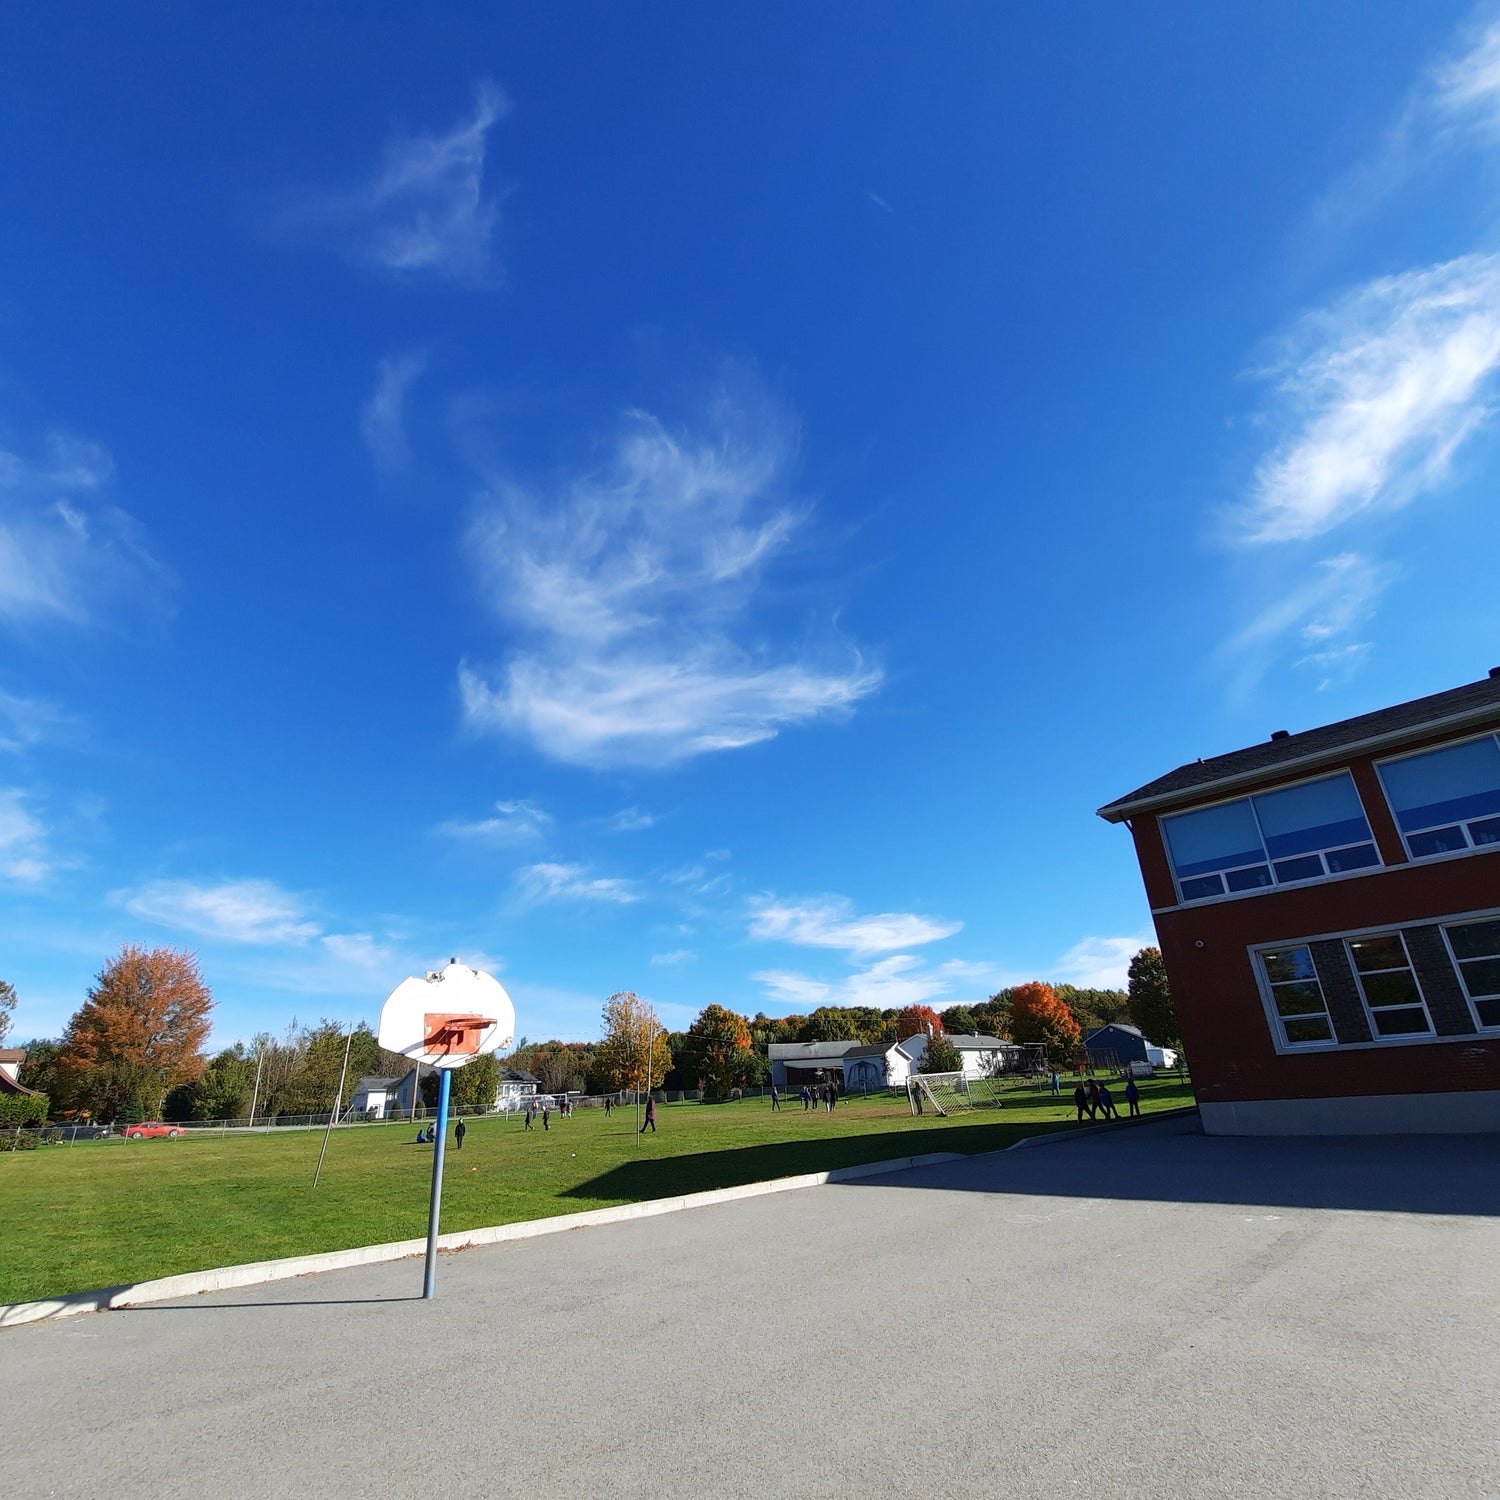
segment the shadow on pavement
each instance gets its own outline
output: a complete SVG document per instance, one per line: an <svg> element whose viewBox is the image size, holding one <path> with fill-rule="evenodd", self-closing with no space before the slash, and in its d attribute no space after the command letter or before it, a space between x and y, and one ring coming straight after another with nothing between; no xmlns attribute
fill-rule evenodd
<svg viewBox="0 0 1500 1500"><path fill-rule="evenodd" d="M1119 1131L1111 1129L988 1156L854 1181L842 1186L980 1192L984 1193L1451 1215L1500 1216L1500 1175L1496 1137L1479 1135L1290 1138L1205 1136L1196 1117L1180 1117Z"/></svg>

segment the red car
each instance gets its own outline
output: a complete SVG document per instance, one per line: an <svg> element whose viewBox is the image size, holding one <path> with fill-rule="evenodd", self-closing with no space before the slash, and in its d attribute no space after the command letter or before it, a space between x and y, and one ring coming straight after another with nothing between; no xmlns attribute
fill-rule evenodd
<svg viewBox="0 0 1500 1500"><path fill-rule="evenodd" d="M148 1123L131 1124L123 1128L123 1134L129 1139L140 1139L158 1137L178 1138L183 1132L179 1126L152 1122Z"/></svg>

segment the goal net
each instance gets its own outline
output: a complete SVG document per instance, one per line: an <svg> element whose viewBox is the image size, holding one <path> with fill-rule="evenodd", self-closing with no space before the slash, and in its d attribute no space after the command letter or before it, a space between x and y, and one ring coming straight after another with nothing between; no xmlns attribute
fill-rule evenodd
<svg viewBox="0 0 1500 1500"><path fill-rule="evenodd" d="M907 1088L912 1115L922 1115L928 1113L944 1116L975 1108L974 1082L960 1072L949 1073L915 1074L908 1079Z"/></svg>

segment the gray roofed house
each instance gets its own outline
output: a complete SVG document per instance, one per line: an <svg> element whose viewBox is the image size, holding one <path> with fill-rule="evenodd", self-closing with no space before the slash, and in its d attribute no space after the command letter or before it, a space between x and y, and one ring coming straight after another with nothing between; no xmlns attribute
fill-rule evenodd
<svg viewBox="0 0 1500 1500"><path fill-rule="evenodd" d="M1500 703L1500 668L1495 668L1487 678L1429 696L1295 734L1278 731L1268 740L1239 750L1186 764L1099 808L1098 816L1116 824L1160 804L1182 799L1186 793L1224 790L1269 775L1346 759L1351 750L1377 751L1385 740L1395 743L1410 740L1414 733L1425 729L1460 728L1468 721L1491 719Z"/></svg>

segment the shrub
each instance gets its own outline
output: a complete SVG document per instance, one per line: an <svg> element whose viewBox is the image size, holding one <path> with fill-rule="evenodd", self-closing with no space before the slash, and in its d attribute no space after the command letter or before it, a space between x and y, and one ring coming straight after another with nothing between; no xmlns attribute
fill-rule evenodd
<svg viewBox="0 0 1500 1500"><path fill-rule="evenodd" d="M50 1101L46 1095L8 1095L0 1095L0 1126L11 1125L40 1125L45 1121L50 1107Z"/></svg>
<svg viewBox="0 0 1500 1500"><path fill-rule="evenodd" d="M29 1151L38 1149L38 1135L34 1132L17 1130L0 1137L0 1152L9 1151Z"/></svg>

